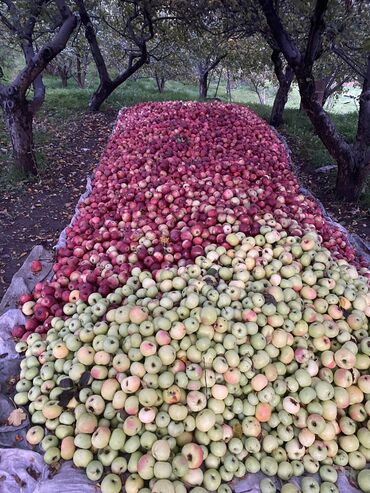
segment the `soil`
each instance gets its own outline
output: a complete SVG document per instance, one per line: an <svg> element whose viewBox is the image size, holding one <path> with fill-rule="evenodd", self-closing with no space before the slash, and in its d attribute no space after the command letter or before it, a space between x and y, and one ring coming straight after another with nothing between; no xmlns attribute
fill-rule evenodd
<svg viewBox="0 0 370 493"><path fill-rule="evenodd" d="M70 221L75 212L75 206L80 196L85 190L87 177L97 165L102 152L112 131L118 112L111 111L103 113L82 114L72 121L54 128L46 119L36 124L49 127L51 134L50 143L42 147L42 153L48 165L46 171L41 173L38 179L0 193L0 300L5 292L13 276L34 246L40 243L50 251L57 242L60 233Z"/></svg>
<svg viewBox="0 0 370 493"><path fill-rule="evenodd" d="M0 299L9 285L13 274L17 271L32 248L37 244L41 244L50 250L55 245L60 233L69 222L75 211L75 207L79 197L85 190L87 177L95 167L111 133L117 114L114 110L104 113L82 114L73 121L51 130L51 142L43 147L42 152L48 164L47 172L41 174L39 179L15 189L3 192L0 196ZM367 208L345 204L337 200L332 192L334 180L330 174L318 174L311 171L308 164L302 161L293 142L289 142L293 160L297 166L301 183L320 199L333 218L351 231L368 240L370 236L370 220ZM45 119L41 124L47 126L49 122Z"/></svg>

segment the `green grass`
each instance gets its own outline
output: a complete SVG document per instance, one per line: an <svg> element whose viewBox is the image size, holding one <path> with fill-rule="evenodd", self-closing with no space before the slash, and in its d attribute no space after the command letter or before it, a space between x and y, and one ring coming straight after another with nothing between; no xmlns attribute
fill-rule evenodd
<svg viewBox="0 0 370 493"><path fill-rule="evenodd" d="M68 125L69 120L86 111L90 95L97 86L96 78L89 79L87 89L79 89L72 80L67 88L63 88L58 79L47 76L45 80L47 91L45 103L36 119L35 130L35 142L41 171L47 169L48 164L44 160L41 147L52 139L52 133L47 131L49 127ZM141 78L137 80L129 80L115 91L103 106L101 110L116 109L147 101L186 100L198 100L197 86L193 84L185 84L174 81L167 82L165 92L160 94L157 89L154 80L147 78ZM294 143L300 150L300 156L314 167L319 167L334 162L315 133L309 121L303 112L298 112L299 100L297 88L293 86L285 113L285 122L282 130ZM353 107L343 102L344 95L336 100L331 116L338 130L349 141L353 140L356 127L356 114ZM18 185L25 179L19 173L14 171L11 165L11 151L7 135L3 123L0 127L0 146L1 150L0 159L3 165L0 174L0 186L4 187ZM246 104L253 109L262 117L268 120L273 100L273 88L266 89L267 105L261 105L255 92L244 87L232 91L232 102ZM226 91L225 84L221 83L216 96L226 101ZM216 84L212 81L209 90L209 97L214 97ZM353 112L347 112L351 108Z"/></svg>
<svg viewBox="0 0 370 493"><path fill-rule="evenodd" d="M328 152L315 132L312 125L304 113L297 110L287 108L285 112L285 122L282 129L295 143L300 150L300 154L303 159L311 163L314 168L333 163L333 159ZM348 142L352 142L354 140L357 116L355 113L343 114L336 114L332 113L331 117L335 126Z"/></svg>

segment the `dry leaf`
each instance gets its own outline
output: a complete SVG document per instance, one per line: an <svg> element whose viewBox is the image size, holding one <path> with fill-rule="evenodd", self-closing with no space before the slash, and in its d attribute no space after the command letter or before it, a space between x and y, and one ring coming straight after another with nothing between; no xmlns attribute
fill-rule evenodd
<svg viewBox="0 0 370 493"><path fill-rule="evenodd" d="M27 417L27 416L23 409L19 408L13 410L8 417L8 424L14 426L19 426Z"/></svg>

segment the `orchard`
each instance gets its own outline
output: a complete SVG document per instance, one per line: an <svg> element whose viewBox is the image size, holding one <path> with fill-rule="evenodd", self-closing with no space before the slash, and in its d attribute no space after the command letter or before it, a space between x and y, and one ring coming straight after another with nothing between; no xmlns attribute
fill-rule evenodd
<svg viewBox="0 0 370 493"><path fill-rule="evenodd" d="M362 491L370 492L370 474L365 466L370 459L370 339L368 331L370 304L367 263L355 253L343 232L328 223L314 199L301 193L284 145L269 125L244 106L235 105L173 102L139 104L122 113L94 176L91 194L80 204L77 217L69 227L65 246L58 250L51 281L37 284L33 293L22 296L20 303L27 322L12 329L17 351L24 355L14 400L18 406L28 406L32 424L26 438L31 445L40 446L48 465L71 459L76 467L85 469L88 479L99 482L102 493L119 493L124 485L126 493L230 493L236 480L261 471L266 477L260 482L261 493L276 493L275 476L284 482L282 493L307 492L336 493L338 472L346 467L358 472L357 481ZM35 262L31 269L37 273L42 266ZM300 476L299 487L289 480Z"/></svg>
<svg viewBox="0 0 370 493"><path fill-rule="evenodd" d="M0 103L3 119L0 129L0 294L5 293L0 302L0 490L30 493L45 491L120 493L238 493L241 489L261 493L370 493L370 333L369 253L370 91L370 2L330 0L200 0L4 0L0 2Z"/></svg>

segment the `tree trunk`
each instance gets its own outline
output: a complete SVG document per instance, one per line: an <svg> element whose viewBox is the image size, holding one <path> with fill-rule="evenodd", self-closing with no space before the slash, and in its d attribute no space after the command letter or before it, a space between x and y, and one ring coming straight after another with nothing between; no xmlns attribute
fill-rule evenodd
<svg viewBox="0 0 370 493"><path fill-rule="evenodd" d="M280 78L279 83L279 87L275 97L271 113L270 120L270 124L276 128L280 126L283 122L283 117L285 106L287 102L288 98L288 94L294 77L294 73L292 69L288 66L285 71L282 78Z"/></svg>
<svg viewBox="0 0 370 493"><path fill-rule="evenodd" d="M262 106L264 103L263 98L258 87L259 86L255 86L255 90L259 100L259 102Z"/></svg>
<svg viewBox="0 0 370 493"><path fill-rule="evenodd" d="M232 101L231 84L231 78L230 71L231 70L227 69L227 78L226 89L227 97L230 103Z"/></svg>
<svg viewBox="0 0 370 493"><path fill-rule="evenodd" d="M221 68L217 84L214 96L215 99L217 97L220 84L223 70L223 68Z"/></svg>
<svg viewBox="0 0 370 493"><path fill-rule="evenodd" d="M132 60L129 61L128 68L120 74L113 80L100 77L100 83L98 88L91 97L88 108L89 112L99 111L102 104L114 91L118 87L122 84L138 71L141 66L146 62L148 54L144 46L143 51L141 56L136 62L132 63Z"/></svg>
<svg viewBox="0 0 370 493"><path fill-rule="evenodd" d="M322 102L322 106L324 107L327 103L328 101L330 96L326 90L323 95Z"/></svg>
<svg viewBox="0 0 370 493"><path fill-rule="evenodd" d="M326 85L326 81L323 79L318 79L320 80L315 80L315 94L314 96L317 102L322 106L325 104L323 102L324 96Z"/></svg>
<svg viewBox="0 0 370 493"><path fill-rule="evenodd" d="M63 89L64 87L65 89L68 85L68 78L66 74L62 72L61 71L60 76Z"/></svg>
<svg viewBox="0 0 370 493"><path fill-rule="evenodd" d="M208 86L208 72L203 72L199 74L199 98L201 99L205 99L207 98Z"/></svg>
<svg viewBox="0 0 370 493"><path fill-rule="evenodd" d="M361 115L363 118L363 129L357 131L356 142L352 145L348 144L337 132L330 118L316 98L316 88L313 80L308 80L306 74L297 73L297 79L299 86L303 107L313 126L317 134L330 154L336 161L338 166L336 187L335 191L337 196L344 201L357 201L363 191L369 171L370 165L369 147L370 131L370 87L367 91L363 90L362 96L367 93L367 98L360 99L360 104L362 104L362 115L360 108L359 122L359 130L360 126ZM365 80L364 89L368 85Z"/></svg>
<svg viewBox="0 0 370 493"><path fill-rule="evenodd" d="M115 88L114 85L107 81L103 83L100 83L97 89L93 94L90 99L88 109L90 112L99 111L101 106L107 98L111 95Z"/></svg>
<svg viewBox="0 0 370 493"><path fill-rule="evenodd" d="M6 125L10 136L13 150L13 157L16 168L28 176L31 175L37 175L37 169L33 143L33 114L29 107L29 103L24 99L20 101L17 97L5 99L2 103Z"/></svg>
<svg viewBox="0 0 370 493"><path fill-rule="evenodd" d="M165 79L163 76L159 76L156 72L155 74L155 78L158 90L161 95L164 91L165 83Z"/></svg>
<svg viewBox="0 0 370 493"><path fill-rule="evenodd" d="M353 157L351 161L345 160L342 162L338 162L338 166L335 192L339 199L350 202L357 202L365 187L368 174L368 163L364 163L361 156L354 153Z"/></svg>
<svg viewBox="0 0 370 493"><path fill-rule="evenodd" d="M81 57L80 53L76 53L76 77L78 86L83 89L85 86L85 78L83 75L83 71L82 66Z"/></svg>

